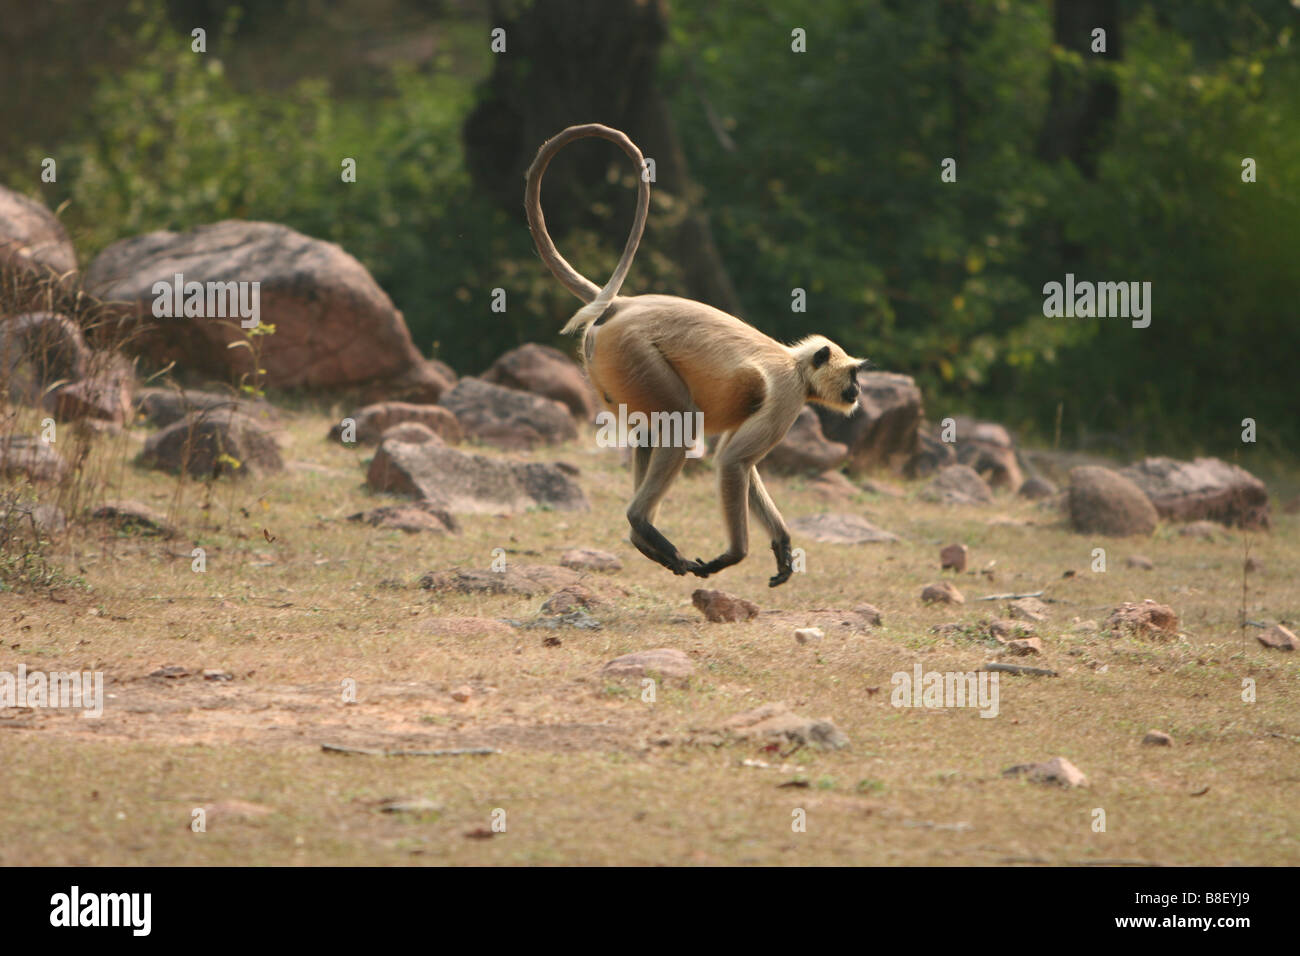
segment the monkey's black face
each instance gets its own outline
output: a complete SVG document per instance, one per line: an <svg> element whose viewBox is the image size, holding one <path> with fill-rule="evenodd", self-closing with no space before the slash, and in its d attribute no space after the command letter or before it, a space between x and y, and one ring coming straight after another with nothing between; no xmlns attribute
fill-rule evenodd
<svg viewBox="0 0 1300 956"><path fill-rule="evenodd" d="M810 359L811 370L809 399L849 415L855 409L860 390L857 378L859 371L872 367L869 362L852 358L832 343L827 342L812 352Z"/></svg>

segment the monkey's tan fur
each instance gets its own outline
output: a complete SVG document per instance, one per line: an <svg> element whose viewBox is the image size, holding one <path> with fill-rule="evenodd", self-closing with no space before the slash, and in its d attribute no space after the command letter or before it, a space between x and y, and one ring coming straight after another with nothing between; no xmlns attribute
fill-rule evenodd
<svg viewBox="0 0 1300 956"><path fill-rule="evenodd" d="M703 413L704 433L721 435L715 451L720 495L729 538L728 550L712 561L689 561L652 525L661 501L685 462L686 447L636 447L634 471L635 495L627 511L633 544L648 557L677 574L693 573L702 578L742 560L748 551L747 504L768 531L779 568L769 585L776 586L789 579L792 569L789 532L754 467L783 438L807 400L850 414L857 407L857 372L870 364L851 357L824 336L813 335L791 346L781 344L733 316L699 302L667 295L618 296L643 233L649 206L649 179L641 174L634 224L618 265L603 290L581 275L561 256L547 232L540 202L540 182L550 160L565 144L582 137L600 137L618 144L642 172L644 162L641 152L624 133L595 123L568 128L542 145L527 174L525 203L530 229L542 259L559 281L585 304L564 327L564 333L582 332L581 352L588 375L608 409L624 405L627 413Z"/></svg>

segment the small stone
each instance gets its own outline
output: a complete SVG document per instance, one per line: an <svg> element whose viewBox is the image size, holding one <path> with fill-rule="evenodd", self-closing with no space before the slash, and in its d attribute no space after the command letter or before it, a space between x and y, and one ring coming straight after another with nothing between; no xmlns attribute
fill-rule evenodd
<svg viewBox="0 0 1300 956"><path fill-rule="evenodd" d="M1286 651L1292 651L1300 649L1300 644L1297 640L1297 636L1289 629L1279 624L1275 624L1257 635L1257 639L1263 646L1274 649Z"/></svg>
<svg viewBox="0 0 1300 956"><path fill-rule="evenodd" d="M960 574L965 571L967 565L968 549L964 544L952 544L943 548L940 553L941 569L946 570L950 569Z"/></svg>
<svg viewBox="0 0 1300 956"><path fill-rule="evenodd" d="M661 648L625 654L608 662L603 666L601 673L608 677L628 677L637 678L649 676L656 676L668 679L686 679L694 673L694 664L684 652L676 649Z"/></svg>
<svg viewBox="0 0 1300 956"><path fill-rule="evenodd" d="M1072 632L1077 634L1094 633L1100 629L1097 621L1093 619L1088 619L1076 622L1071 628Z"/></svg>
<svg viewBox="0 0 1300 956"><path fill-rule="evenodd" d="M1168 639L1178 635L1178 618L1176 613L1171 607L1159 604L1150 599L1146 599L1140 604L1126 602L1113 610L1107 621L1107 626L1115 635L1124 630L1138 636Z"/></svg>
<svg viewBox="0 0 1300 956"><path fill-rule="evenodd" d="M391 798L383 801L379 806L380 811L387 813L399 813L420 814L439 813L443 806L427 798L404 799L400 798Z"/></svg>
<svg viewBox="0 0 1300 956"><path fill-rule="evenodd" d="M964 596L950 583L946 581L926 586L923 590L921 596L921 601L928 604L933 603L964 604Z"/></svg>
<svg viewBox="0 0 1300 956"><path fill-rule="evenodd" d="M1230 537L1226 529L1221 525L1209 520L1197 520L1182 527L1179 532L1182 537L1193 537L1201 540L1212 541Z"/></svg>
<svg viewBox="0 0 1300 956"><path fill-rule="evenodd" d="M1152 561L1144 555L1132 555L1127 558L1126 562L1126 566L1132 568L1137 568L1145 570L1152 570L1154 566Z"/></svg>
<svg viewBox="0 0 1300 956"><path fill-rule="evenodd" d="M853 611L867 621L871 626L876 627L881 626L882 620L881 612L871 604L863 603L854 607Z"/></svg>
<svg viewBox="0 0 1300 956"><path fill-rule="evenodd" d="M1027 622L1005 619L992 621L989 627L990 636L1002 643L1032 637L1034 632L1033 625Z"/></svg>
<svg viewBox="0 0 1300 956"><path fill-rule="evenodd" d="M1056 784L1067 788L1088 786L1087 777L1065 757L1057 757L1042 763L1017 765L1003 770L1003 776L1026 776L1034 782Z"/></svg>
<svg viewBox="0 0 1300 956"><path fill-rule="evenodd" d="M1019 496L1032 500L1038 500L1055 496L1058 490L1055 484L1048 480L1039 476L1031 476L1022 483L1018 491Z"/></svg>
<svg viewBox="0 0 1300 956"><path fill-rule="evenodd" d="M467 685L463 685L451 691L451 697L458 702L467 702L473 695L473 689Z"/></svg>
<svg viewBox="0 0 1300 956"><path fill-rule="evenodd" d="M1251 555L1244 560L1244 570L1249 573L1261 572L1263 569L1263 564Z"/></svg>
<svg viewBox="0 0 1300 956"><path fill-rule="evenodd" d="M1172 745L1172 738L1165 732L1153 729L1148 731L1142 740L1143 745L1160 746L1168 746Z"/></svg>
<svg viewBox="0 0 1300 956"><path fill-rule="evenodd" d="M819 628L813 627L797 629L794 633L796 640L801 644L806 644L821 641L825 636L823 631Z"/></svg>
<svg viewBox="0 0 1300 956"><path fill-rule="evenodd" d="M601 598L584 585L576 584L564 587L550 596L542 606L542 613L548 615L560 615L569 614L582 610L590 610L603 611L611 608L610 603Z"/></svg>
<svg viewBox="0 0 1300 956"><path fill-rule="evenodd" d="M1046 604L1037 598L1021 598L1011 602L1008 607L1008 612L1011 618L1021 620L1026 620L1038 623L1046 622L1048 618L1048 609Z"/></svg>
<svg viewBox="0 0 1300 956"><path fill-rule="evenodd" d="M622 570L623 562L615 555L609 552L590 548L576 548L567 550L562 555L559 562L562 566L577 570L587 570L604 572Z"/></svg>
<svg viewBox="0 0 1300 956"><path fill-rule="evenodd" d="M692 603L711 623L747 621L759 614L759 607L752 602L718 590L697 589L692 595Z"/></svg>
<svg viewBox="0 0 1300 956"><path fill-rule="evenodd" d="M229 681L233 680L233 675L229 672L213 669L205 669L202 674L204 680L213 681Z"/></svg>
<svg viewBox="0 0 1300 956"><path fill-rule="evenodd" d="M1015 656L1038 655L1042 653L1042 645L1041 640L1037 637L1022 638L1006 642L1006 648L1008 652Z"/></svg>

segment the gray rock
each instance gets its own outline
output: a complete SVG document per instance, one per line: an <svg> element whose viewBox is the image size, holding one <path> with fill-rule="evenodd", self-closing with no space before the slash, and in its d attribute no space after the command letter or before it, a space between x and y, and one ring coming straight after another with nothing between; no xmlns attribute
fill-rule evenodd
<svg viewBox="0 0 1300 956"><path fill-rule="evenodd" d="M440 399L440 404L454 413L468 437L506 449L527 450L542 445L556 444L577 438L576 425L566 406L555 400L488 383L474 377L464 377Z"/></svg>
<svg viewBox="0 0 1300 956"><path fill-rule="evenodd" d="M229 410L218 410L209 412L194 412L149 437L141 456L141 463L148 467L171 472L185 471L196 478L227 476L241 478L246 476L279 472L284 468L278 445L267 428L252 419Z"/></svg>
<svg viewBox="0 0 1300 956"><path fill-rule="evenodd" d="M1156 510L1140 487L1124 476L1112 470L1096 466L1081 466L1071 470L1068 502L1071 524L1076 532L1112 536L1151 535L1159 519Z"/></svg>

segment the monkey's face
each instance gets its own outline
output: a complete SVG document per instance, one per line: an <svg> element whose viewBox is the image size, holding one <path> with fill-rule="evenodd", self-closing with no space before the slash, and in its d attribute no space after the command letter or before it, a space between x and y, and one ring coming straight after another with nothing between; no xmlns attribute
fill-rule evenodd
<svg viewBox="0 0 1300 956"><path fill-rule="evenodd" d="M809 360L811 365L809 399L845 414L850 414L856 409L859 392L858 373L873 367L869 361L854 358L846 354L839 346L824 339L824 344L813 352Z"/></svg>

